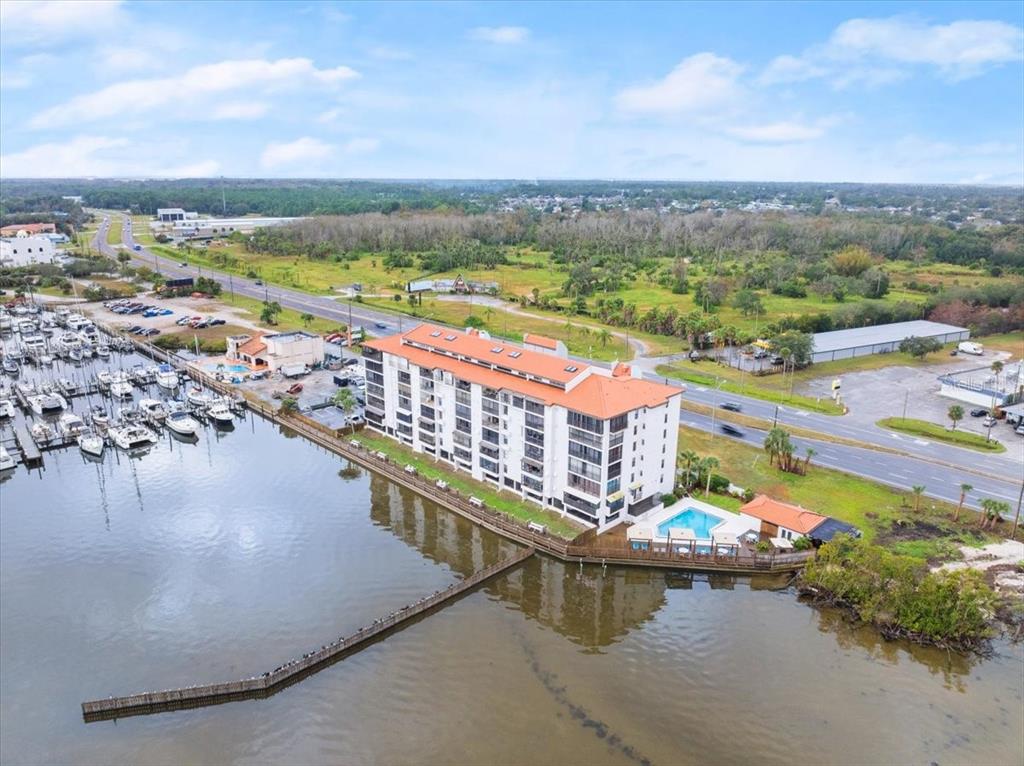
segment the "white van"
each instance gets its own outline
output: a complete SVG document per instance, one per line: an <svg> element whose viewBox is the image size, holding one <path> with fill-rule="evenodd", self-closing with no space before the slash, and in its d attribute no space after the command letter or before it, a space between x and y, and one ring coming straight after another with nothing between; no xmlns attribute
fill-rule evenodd
<svg viewBox="0 0 1024 766"><path fill-rule="evenodd" d="M963 341L958 344L958 352L975 355L983 355L984 351L982 344L969 341Z"/></svg>

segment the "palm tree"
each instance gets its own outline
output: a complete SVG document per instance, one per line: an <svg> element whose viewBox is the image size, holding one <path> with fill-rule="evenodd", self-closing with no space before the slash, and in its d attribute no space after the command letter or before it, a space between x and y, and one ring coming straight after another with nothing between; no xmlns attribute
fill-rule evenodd
<svg viewBox="0 0 1024 766"><path fill-rule="evenodd" d="M952 422L952 431L956 428L958 421L962 420L964 416L964 410L962 406L958 405L953 405L948 408L947 416Z"/></svg>
<svg viewBox="0 0 1024 766"><path fill-rule="evenodd" d="M602 328L598 330L597 335L598 340L603 348L611 338L612 336L610 332L607 328Z"/></svg>
<svg viewBox="0 0 1024 766"><path fill-rule="evenodd" d="M574 326L571 320L571 318L567 318L564 327L566 331L568 337L571 337L573 328Z"/></svg>
<svg viewBox="0 0 1024 766"><path fill-rule="evenodd" d="M485 321L489 326L494 313L494 309L490 306L486 306L483 312L485 316Z"/></svg>
<svg viewBox="0 0 1024 766"><path fill-rule="evenodd" d="M685 465L683 477L683 482L687 489L691 488L693 484L692 468L699 461L699 457L697 453L691 450L686 450L679 455Z"/></svg>
<svg viewBox="0 0 1024 766"><path fill-rule="evenodd" d="M308 312L305 312L300 315L301 320L303 323L307 328L314 319L314 315Z"/></svg>
<svg viewBox="0 0 1024 766"><path fill-rule="evenodd" d="M996 382L996 386L998 389L998 381L999 377L1004 367L1003 361L996 360L991 363L991 369L995 377Z"/></svg>
<svg viewBox="0 0 1024 766"><path fill-rule="evenodd" d="M816 454L816 450L808 446L805 453L804 468L805 475L808 469L811 458Z"/></svg>
<svg viewBox="0 0 1024 766"><path fill-rule="evenodd" d="M708 497L710 490L710 483L713 470L719 467L720 464L718 459L712 456L708 456L700 460L701 471L706 473L706 481L705 496Z"/></svg>
<svg viewBox="0 0 1024 766"><path fill-rule="evenodd" d="M973 486L967 483L961 483L960 488L961 493L960 495L959 502L954 512L953 521L958 521L960 513L965 501L967 493L973 489Z"/></svg>
<svg viewBox="0 0 1024 766"><path fill-rule="evenodd" d="M984 512L982 520L981 529L988 527L994 528L1003 513L1008 512L1010 507L1009 503L992 499L993 498L986 498L981 500L980 504Z"/></svg>
<svg viewBox="0 0 1024 766"><path fill-rule="evenodd" d="M915 498L914 512L918 512L919 510L921 498L926 488L924 485L915 485L911 488Z"/></svg>

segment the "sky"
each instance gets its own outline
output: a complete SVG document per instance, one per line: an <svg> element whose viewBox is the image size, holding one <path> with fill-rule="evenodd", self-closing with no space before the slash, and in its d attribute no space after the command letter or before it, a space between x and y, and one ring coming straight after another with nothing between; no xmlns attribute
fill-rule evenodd
<svg viewBox="0 0 1024 766"><path fill-rule="evenodd" d="M371 3L121 2L0 0L0 174L4 177L102 177L569 178L1024 184L1024 3L953 2L911 3Z"/></svg>

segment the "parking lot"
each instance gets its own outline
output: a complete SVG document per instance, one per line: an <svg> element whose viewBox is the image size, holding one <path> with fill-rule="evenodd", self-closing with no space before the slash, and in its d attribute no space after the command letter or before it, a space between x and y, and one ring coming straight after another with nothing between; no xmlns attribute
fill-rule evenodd
<svg viewBox="0 0 1024 766"><path fill-rule="evenodd" d="M883 418L905 416L949 426L947 412L954 403L964 407L965 417L956 427L960 430L985 435L988 429L983 427L983 417L973 417L968 413L977 407L939 395L938 375L954 371L960 371L986 366L998 359L1005 363L1010 355L999 352L988 352L982 357L951 357L949 362L918 367L899 365L840 375L842 397L851 410L846 417L864 425L870 425ZM798 392L813 396L830 397L833 377L827 376L813 380L798 388ZM992 427L991 435L1008 447L1019 447L1021 439L1005 421L999 421Z"/></svg>
<svg viewBox="0 0 1024 766"><path fill-rule="evenodd" d="M164 333L188 329L176 324L183 317L197 317L216 321L221 324L229 324L257 329L257 325L252 320L247 313L205 298L177 298L155 299L150 296L142 295L126 301L154 307L163 312L171 312L148 317L141 313L119 313L114 310L119 302L81 304L78 309L90 315L93 319L118 328L129 327L137 325L146 329L154 329Z"/></svg>

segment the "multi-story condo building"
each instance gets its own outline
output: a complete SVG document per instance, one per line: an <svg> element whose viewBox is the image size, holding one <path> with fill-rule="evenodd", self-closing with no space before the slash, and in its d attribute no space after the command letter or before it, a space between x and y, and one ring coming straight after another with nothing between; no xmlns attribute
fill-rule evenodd
<svg viewBox="0 0 1024 766"><path fill-rule="evenodd" d="M568 359L562 344L532 336L529 348L493 339L480 330L459 331L423 323L411 331L365 343L362 348L366 372L366 425L498 487L520 494L523 498L603 530L660 504L661 495L673 491L678 433L678 415L682 389L640 379L628 365L618 364L611 370Z"/></svg>

